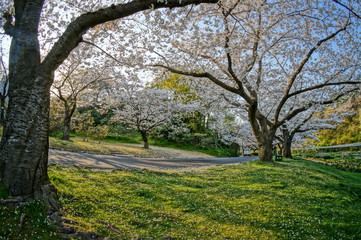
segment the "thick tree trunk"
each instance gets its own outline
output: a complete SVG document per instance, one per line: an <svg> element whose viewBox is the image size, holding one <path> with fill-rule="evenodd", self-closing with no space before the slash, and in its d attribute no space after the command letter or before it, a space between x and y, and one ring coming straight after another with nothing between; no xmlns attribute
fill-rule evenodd
<svg viewBox="0 0 361 240"><path fill-rule="evenodd" d="M283 145L284 147L283 156L287 158L293 158L292 155L291 151L292 141L292 140L288 138L284 141Z"/></svg>
<svg viewBox="0 0 361 240"><path fill-rule="evenodd" d="M272 158L273 154L272 155L273 145L273 141L275 137L276 130L274 127L270 127L267 122L267 118L260 114L257 109L257 103L255 100L254 103L249 106L248 111L248 115L249 121L251 125L253 133L256 138L258 145L258 154L260 161L265 162L272 162Z"/></svg>
<svg viewBox="0 0 361 240"><path fill-rule="evenodd" d="M285 127L282 128L283 140L283 146L284 150L283 152L283 156L287 158L293 158L292 156L291 149L293 138L295 134L295 132L291 132L290 134L289 130Z"/></svg>
<svg viewBox="0 0 361 240"><path fill-rule="evenodd" d="M40 0L27 4L20 1L15 1L15 10L16 16L14 29L10 52L9 65L9 90L8 92L9 102L3 134L0 144L0 179L11 197L17 197L21 201L31 199L39 199L43 201L52 212L58 210L60 206L54 186L50 182L47 172L48 156L49 113L50 95L49 91L53 78L53 72L42 69L40 62L40 54L39 45L37 37L39 20L43 2Z"/></svg>
<svg viewBox="0 0 361 240"><path fill-rule="evenodd" d="M273 143L273 138L265 136L264 136L262 141L258 141L258 154L260 161L265 162L272 162L272 158L273 154L272 155L273 146L272 141Z"/></svg>
<svg viewBox="0 0 361 240"><path fill-rule="evenodd" d="M149 149L149 146L147 132L145 131L140 131L141 133L142 138L144 143L144 147L145 149Z"/></svg>
<svg viewBox="0 0 361 240"><path fill-rule="evenodd" d="M49 82L47 77L39 76L34 79L24 77L27 81L27 88L22 85L12 87L9 93L10 97L10 101L6 116L7 120L4 129L0 145L0 177L2 182L12 197L19 197L23 200L32 199L40 199L50 208L48 209L55 211L60 208L55 189L50 182L47 172L48 156L48 149L49 119L48 121L50 96L49 95L49 84L45 85L40 83Z"/></svg>

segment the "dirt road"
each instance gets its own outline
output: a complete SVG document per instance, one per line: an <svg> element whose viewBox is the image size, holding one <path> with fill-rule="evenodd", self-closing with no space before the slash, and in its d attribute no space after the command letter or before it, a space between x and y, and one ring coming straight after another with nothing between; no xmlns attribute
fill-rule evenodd
<svg viewBox="0 0 361 240"><path fill-rule="evenodd" d="M78 153L60 150L50 149L49 152L49 164L65 164L81 166L97 169L142 169L165 170L181 170L191 168L206 167L218 165L239 163L253 160L258 158L255 156L229 158L165 158L145 158L120 155L101 155L85 153Z"/></svg>

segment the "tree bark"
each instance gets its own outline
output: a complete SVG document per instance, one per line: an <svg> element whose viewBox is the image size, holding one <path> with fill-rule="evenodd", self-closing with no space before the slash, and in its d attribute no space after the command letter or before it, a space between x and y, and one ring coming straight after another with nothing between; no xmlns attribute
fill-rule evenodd
<svg viewBox="0 0 361 240"><path fill-rule="evenodd" d="M141 131L142 138L144 143L144 147L145 149L149 149L149 146L147 132L145 131Z"/></svg>
<svg viewBox="0 0 361 240"><path fill-rule="evenodd" d="M287 138L283 143L284 150L283 152L283 156L287 158L293 158L292 155L291 149L292 143L292 139Z"/></svg>
<svg viewBox="0 0 361 240"><path fill-rule="evenodd" d="M250 105L248 109L248 116L250 124L251 124L252 130L256 138L258 145L258 154L260 161L265 162L272 162L273 141L275 137L276 127L272 126L269 126L267 119L257 111L257 101L254 100Z"/></svg>
<svg viewBox="0 0 361 240"><path fill-rule="evenodd" d="M71 120L76 108L76 102L75 102L69 107L67 102L64 102L65 110L63 122L63 128L62 139L65 140L69 140L70 138L70 132L71 124Z"/></svg>
<svg viewBox="0 0 361 240"><path fill-rule="evenodd" d="M0 177L2 182L12 197L20 197L24 200L31 199L40 199L46 204L49 209L54 211L58 210L60 206L55 189L50 182L47 172L48 158L48 150L49 144L48 140L49 128L49 105L50 101L49 90L49 84L44 85L39 83L50 82L51 77L37 76L33 78L24 74L16 74L21 78L28 79L26 87L16 88L11 88L9 93L10 97L10 101L6 116L7 120L4 129L0 145L1 156L0 157Z"/></svg>
<svg viewBox="0 0 361 240"><path fill-rule="evenodd" d="M19 1L15 3L16 20L14 28L15 29L11 45L9 63L9 92L8 90L9 101L3 133L0 144L0 179L11 197L17 197L25 201L28 199L39 199L43 201L51 211L57 211L60 207L55 188L50 182L47 172L48 157L49 113L50 95L49 91L53 77L53 72L49 71L45 72L40 69L40 54L39 45L37 37L38 31L38 27L43 1L39 0L32 3L25 7L26 3Z"/></svg>
<svg viewBox="0 0 361 240"><path fill-rule="evenodd" d="M287 158L293 158L291 150L292 144L293 139L296 132L299 128L297 128L291 132L287 131L289 130L285 128L282 129L283 139L283 145L284 149L283 156Z"/></svg>
<svg viewBox="0 0 361 240"><path fill-rule="evenodd" d="M141 133L142 138L144 143L144 147L145 149L149 149L149 145L148 140L147 131L140 131Z"/></svg>
<svg viewBox="0 0 361 240"><path fill-rule="evenodd" d="M70 138L70 127L71 121L69 117L65 116L64 118L63 125L62 140L69 140Z"/></svg>
<svg viewBox="0 0 361 240"><path fill-rule="evenodd" d="M268 136L264 136L262 141L258 141L258 154L260 161L265 162L272 162L272 152L273 146L272 141L273 143L273 138Z"/></svg>
<svg viewBox="0 0 361 240"><path fill-rule="evenodd" d="M1 95L0 102L0 125L3 126L4 126L5 122L5 97L2 97Z"/></svg>

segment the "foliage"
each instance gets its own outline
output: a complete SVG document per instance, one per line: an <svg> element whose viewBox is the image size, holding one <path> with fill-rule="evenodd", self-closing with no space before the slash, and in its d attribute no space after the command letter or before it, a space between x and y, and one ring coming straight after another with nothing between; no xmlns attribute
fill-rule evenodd
<svg viewBox="0 0 361 240"><path fill-rule="evenodd" d="M164 125L181 116L182 113L192 112L196 105L197 104L188 102L187 104L177 101L169 90L152 88L150 89L143 89L131 91L127 91L127 94L120 95L119 106L114 112L115 113L114 120L128 125L130 129L135 129L141 133L144 143L144 147L148 149L148 134L151 130Z"/></svg>
<svg viewBox="0 0 361 240"><path fill-rule="evenodd" d="M98 139L99 143L106 138L109 133L109 127L105 125L101 126L97 126L95 127L93 132L94 136L94 137Z"/></svg>
<svg viewBox="0 0 361 240"><path fill-rule="evenodd" d="M200 97L195 93L194 89L192 89L191 83L192 79L186 77L181 75L172 73L168 78L164 79L157 79L153 82L151 83L150 87L153 88L164 89L171 90L175 96L175 100L180 101L185 103L197 100L199 100Z"/></svg>
<svg viewBox="0 0 361 240"><path fill-rule="evenodd" d="M355 115L347 117L344 122L343 122L338 126L334 129L323 130L318 133L318 138L320 141L319 143L315 143L319 146L324 146L339 145L344 144L357 143L361 142L361 106L359 106Z"/></svg>
<svg viewBox="0 0 361 240"><path fill-rule="evenodd" d="M80 114L76 117L75 122L75 130L83 134L84 138L83 137L83 141L87 141L94 131L94 126L93 128L94 120L90 111L86 111L86 112Z"/></svg>
<svg viewBox="0 0 361 240"><path fill-rule="evenodd" d="M262 163L258 162L229 166L216 167L200 171L182 172L119 171L107 172L98 172L72 167L53 166L50 170L51 181L58 189L64 208L65 217L73 221L78 229L97 233L105 237L125 239L150 238L160 239L165 238L188 239L336 239L359 239L361 235L361 175L343 172L320 164L304 161L285 160L279 163Z"/></svg>
<svg viewBox="0 0 361 240"><path fill-rule="evenodd" d="M64 111L62 105L62 103L58 100L53 98L52 100L51 98L50 109L49 117L50 125L50 135L54 136L61 132L63 128L63 119Z"/></svg>

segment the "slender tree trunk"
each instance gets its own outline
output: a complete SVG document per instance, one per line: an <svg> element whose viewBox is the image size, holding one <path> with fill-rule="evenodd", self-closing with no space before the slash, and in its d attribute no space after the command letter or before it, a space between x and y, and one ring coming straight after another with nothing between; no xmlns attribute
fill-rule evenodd
<svg viewBox="0 0 361 240"><path fill-rule="evenodd" d="M69 117L67 116L64 117L63 126L62 139L65 140L69 140L70 138L70 127L71 121Z"/></svg>
<svg viewBox="0 0 361 240"><path fill-rule="evenodd" d="M70 103L63 98L64 104L65 114L64 112L63 127L62 139L65 140L69 140L70 138L71 120L77 106L77 104L76 99L73 99L73 103Z"/></svg>
<svg viewBox="0 0 361 240"><path fill-rule="evenodd" d="M291 132L290 134L289 130L285 127L282 127L283 143L284 152L283 150L283 156L287 158L293 158L292 156L291 149L293 138L295 134L295 132Z"/></svg>
<svg viewBox="0 0 361 240"><path fill-rule="evenodd" d="M5 123L5 97L2 97L1 95L0 102L0 124L2 127Z"/></svg>
<svg viewBox="0 0 361 240"><path fill-rule="evenodd" d="M148 140L147 131L140 131L141 133L142 138L144 143L144 147L145 149L149 149L149 145Z"/></svg>

